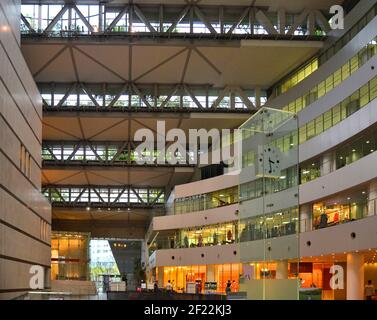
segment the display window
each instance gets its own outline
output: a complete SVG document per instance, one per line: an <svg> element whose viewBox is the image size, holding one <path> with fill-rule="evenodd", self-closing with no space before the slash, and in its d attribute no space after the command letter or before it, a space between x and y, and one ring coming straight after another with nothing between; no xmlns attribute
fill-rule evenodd
<svg viewBox="0 0 377 320"><path fill-rule="evenodd" d="M317 203L313 205L313 228L318 229L327 227L354 220L359 219L363 217L367 214L367 200L355 202L344 204L340 204L326 205L323 203Z"/></svg>
<svg viewBox="0 0 377 320"><path fill-rule="evenodd" d="M165 289L169 279L174 291L179 293L190 292L192 285L195 286L198 293L225 293L225 289L228 281L231 281L231 288L232 292L239 292L239 284L240 264L221 264L219 265L198 265L190 266L168 267L163 267L163 285Z"/></svg>

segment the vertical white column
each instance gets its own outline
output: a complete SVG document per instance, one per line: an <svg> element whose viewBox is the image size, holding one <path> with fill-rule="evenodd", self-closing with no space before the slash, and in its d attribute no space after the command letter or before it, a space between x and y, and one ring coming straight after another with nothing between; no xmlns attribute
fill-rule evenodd
<svg viewBox="0 0 377 320"><path fill-rule="evenodd" d="M215 270L214 265L207 265L207 271L206 278L208 282L214 282L216 281L215 274Z"/></svg>
<svg viewBox="0 0 377 320"><path fill-rule="evenodd" d="M347 256L347 300L363 300L364 296L363 287L364 289L364 256L359 253L348 253Z"/></svg>
<svg viewBox="0 0 377 320"><path fill-rule="evenodd" d="M333 154L330 152L324 154L321 160L321 176L327 175L328 174L332 172L334 167L333 166L333 160L334 162Z"/></svg>
<svg viewBox="0 0 377 320"><path fill-rule="evenodd" d="M312 226L311 211L312 206L310 204L306 204L301 206L300 207L300 232L307 232L312 230Z"/></svg>
<svg viewBox="0 0 377 320"><path fill-rule="evenodd" d="M375 181L371 181L369 185L368 196L368 215L371 216L375 215L377 214L376 209L377 211L377 180L373 180Z"/></svg>
<svg viewBox="0 0 377 320"><path fill-rule="evenodd" d="M276 273L276 279L288 279L288 261L286 260L282 260L284 261L279 261L277 262Z"/></svg>

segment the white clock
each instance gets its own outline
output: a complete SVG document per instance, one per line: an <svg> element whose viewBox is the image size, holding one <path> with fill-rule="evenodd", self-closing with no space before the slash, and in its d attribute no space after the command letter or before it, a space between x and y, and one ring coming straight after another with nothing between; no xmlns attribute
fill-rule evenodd
<svg viewBox="0 0 377 320"><path fill-rule="evenodd" d="M257 175L267 177L281 177L281 164L280 151L276 148L269 146L258 146L258 169Z"/></svg>

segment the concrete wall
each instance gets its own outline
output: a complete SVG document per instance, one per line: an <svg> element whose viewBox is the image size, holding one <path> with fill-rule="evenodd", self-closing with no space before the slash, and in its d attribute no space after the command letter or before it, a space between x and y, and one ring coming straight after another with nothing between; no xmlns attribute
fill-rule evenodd
<svg viewBox="0 0 377 320"><path fill-rule="evenodd" d="M302 233L300 235L300 256L305 257L327 255L334 253L353 252L357 250L364 250L377 247L377 216L372 216L363 219L323 229ZM350 235L353 233L356 234L354 238Z"/></svg>
<svg viewBox="0 0 377 320"><path fill-rule="evenodd" d="M40 95L20 50L20 0L1 0L0 5L0 165L0 260L0 299L12 299L30 290L30 279L32 275L29 272L31 265L42 265L45 272L45 287L49 287L50 261L50 247L51 209L49 203L40 193L41 179L42 102Z"/></svg>
<svg viewBox="0 0 377 320"><path fill-rule="evenodd" d="M185 197L207 193L224 189L238 185L238 175L234 174L228 174L220 176L204 180L194 182L182 185L177 185L174 190L175 190L175 199Z"/></svg>

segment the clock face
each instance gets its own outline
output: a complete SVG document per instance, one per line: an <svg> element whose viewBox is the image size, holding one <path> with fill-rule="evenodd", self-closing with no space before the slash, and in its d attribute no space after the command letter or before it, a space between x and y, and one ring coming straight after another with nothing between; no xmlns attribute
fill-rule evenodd
<svg viewBox="0 0 377 320"><path fill-rule="evenodd" d="M261 175L271 177L280 177L281 165L281 161L279 156L279 152L276 148L269 146L262 146L259 148L258 157L258 175Z"/></svg>

